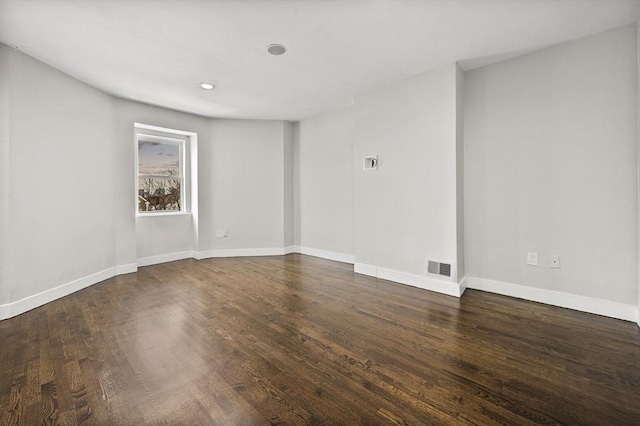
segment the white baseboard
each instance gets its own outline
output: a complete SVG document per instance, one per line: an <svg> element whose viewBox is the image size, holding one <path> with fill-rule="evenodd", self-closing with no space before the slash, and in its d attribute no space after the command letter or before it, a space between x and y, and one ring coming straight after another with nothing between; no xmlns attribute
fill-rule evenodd
<svg viewBox="0 0 640 426"><path fill-rule="evenodd" d="M464 291L464 286L455 283L428 277L416 275L412 274L360 263L354 263L354 272L407 285L456 297L460 297Z"/></svg>
<svg viewBox="0 0 640 426"><path fill-rule="evenodd" d="M324 250L307 247L299 246L294 246L294 252L302 254L326 259L350 264L354 264L354 256L350 254L343 253Z"/></svg>
<svg viewBox="0 0 640 426"><path fill-rule="evenodd" d="M463 294L467 287L466 277L462 279L459 284L461 295Z"/></svg>
<svg viewBox="0 0 640 426"><path fill-rule="evenodd" d="M354 264L354 272L457 297L461 297L466 288L475 289L547 304L605 316L635 322L640 328L640 307L611 301L532 287L474 277L467 277L459 284L361 263L354 263L353 255L295 246L281 248L235 249L202 251L204 252L187 251L148 257L138 259L138 263L119 265L75 280L8 304L0 305L0 320L8 319L97 283L118 275L136 272L139 266L145 266L189 258L201 259L222 257L272 256L288 254L294 252L346 263Z"/></svg>
<svg viewBox="0 0 640 426"><path fill-rule="evenodd" d="M251 248L247 249L220 249L196 252L193 252L193 258L200 260L210 258L235 257L245 257L268 256L275 256L288 254L286 252L286 248Z"/></svg>
<svg viewBox="0 0 640 426"><path fill-rule="evenodd" d="M147 266L189 258L196 258L197 252L189 251L179 252L140 258L134 263L119 265L69 282L8 304L0 305L0 320L7 319L23 313L40 306L115 276L125 274L136 272L139 266ZM262 249L248 249L250 250L230 251L216 251L217 257L221 257L234 255L239 256L262 255L266 255ZM277 249L279 253L273 253L273 249L269 249L271 254L284 254L284 249Z"/></svg>
<svg viewBox="0 0 640 426"><path fill-rule="evenodd" d="M5 319L13 317L75 292L107 279L114 277L117 269L113 267L69 282L5 305L0 305L0 319Z"/></svg>
<svg viewBox="0 0 640 426"><path fill-rule="evenodd" d="M279 256L294 253L300 253L297 246L289 246L282 248L254 248L232 249L219 249L200 251L187 251L171 253L141 258L137 259L137 267L148 266L168 262L190 258L201 260L211 258L237 257ZM136 272L134 269L122 273ZM130 267L136 264L124 265Z"/></svg>
<svg viewBox="0 0 640 426"><path fill-rule="evenodd" d="M485 291L546 304L609 317L630 321L637 321L637 312L638 308L634 305L630 305L579 295L532 287L524 286L516 284L473 277L466 277L465 281L467 288Z"/></svg>
<svg viewBox="0 0 640 426"><path fill-rule="evenodd" d="M193 251L185 251L179 252L165 254L146 257L137 259L137 266L140 267L147 266L180 260L194 257L193 255Z"/></svg>
<svg viewBox="0 0 640 426"><path fill-rule="evenodd" d="M133 273L137 272L138 268L138 264L136 263L132 263L128 264L122 265L117 265L115 268L115 275L121 275L126 274Z"/></svg>
<svg viewBox="0 0 640 426"><path fill-rule="evenodd" d="M2 304L4 305L0 305L0 320L3 320L12 317L11 312L11 304Z"/></svg>
<svg viewBox="0 0 640 426"><path fill-rule="evenodd" d="M377 267L371 265L360 263L354 263L354 272L359 274L371 276L373 277L377 277Z"/></svg>

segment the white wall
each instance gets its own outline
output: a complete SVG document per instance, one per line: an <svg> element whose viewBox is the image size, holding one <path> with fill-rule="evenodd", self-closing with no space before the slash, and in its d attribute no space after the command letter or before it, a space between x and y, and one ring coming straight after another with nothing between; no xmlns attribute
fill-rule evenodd
<svg viewBox="0 0 640 426"><path fill-rule="evenodd" d="M9 180L10 172L10 107L9 103L10 91L9 72L11 59L0 60L0 307L10 302L10 297L8 283L10 282L9 261L9 252L10 248L9 233L10 228L8 219L10 202L9 193L10 184ZM8 58L9 54L7 50L8 46L0 44L0 58ZM6 316L0 311L0 318Z"/></svg>
<svg viewBox="0 0 640 426"><path fill-rule="evenodd" d="M284 248L284 160L285 156L284 143L284 133L285 123L281 121L229 120L215 119L210 122L210 143L200 143L201 174L200 187L201 199L208 200L212 221L210 226L201 225L201 250L222 250L253 248ZM216 238L215 229L227 229L229 236L225 238ZM205 215L203 211L201 215L203 222Z"/></svg>
<svg viewBox="0 0 640 426"><path fill-rule="evenodd" d="M477 277L627 304L637 304L638 288L637 88L636 27L630 26L542 50L469 72L465 74L465 140L464 151L465 173L465 262L467 276ZM540 266L526 266L527 251L540 253ZM549 269L548 255L560 255L561 269Z"/></svg>
<svg viewBox="0 0 640 426"><path fill-rule="evenodd" d="M302 247L316 249L349 256L353 256L353 164L352 160L354 119L352 108L344 108L303 120L297 124L295 133L297 180L297 245Z"/></svg>
<svg viewBox="0 0 640 426"><path fill-rule="evenodd" d="M462 72L453 64L356 97L353 105L303 120L295 126L294 160L296 213L295 217L296 243L303 252L355 263L355 271L460 296L456 274L463 275L462 255L464 247L464 236L462 228L462 186L458 179L462 177L462 130L462 119L459 104L462 92ZM427 274L427 259L453 264L451 279ZM363 156L379 155L378 171L363 171Z"/></svg>
<svg viewBox="0 0 640 426"><path fill-rule="evenodd" d="M1 282L3 303L18 300L112 267L115 263L114 249L115 243L114 163L113 98L21 53L16 52L4 45L0 45L3 87L2 92L2 180L2 271Z"/></svg>
<svg viewBox="0 0 640 426"><path fill-rule="evenodd" d="M464 91L464 73L457 65L456 67L456 145L456 224L457 246L457 278L458 282L463 281L465 276L464 259L465 238L464 237Z"/></svg>
<svg viewBox="0 0 640 426"><path fill-rule="evenodd" d="M354 154L354 251L356 262L421 276L426 276L427 259L452 263L452 274L456 272L457 256L456 212L456 66L452 64L356 97L355 107ZM380 168L376 171L362 171L363 156L378 155Z"/></svg>
<svg viewBox="0 0 640 426"><path fill-rule="evenodd" d="M293 123L289 122L283 122L284 137L283 141L284 147L284 162L283 166L284 182L284 208L283 225L284 229L283 236L283 245L290 251L294 245L294 155L294 136Z"/></svg>
<svg viewBox="0 0 640 426"><path fill-rule="evenodd" d="M292 124L292 157L293 185L292 183L293 191L293 242L294 246L300 246L301 232L301 190L300 185L301 175L300 164L301 160L300 149L300 123L299 121Z"/></svg>

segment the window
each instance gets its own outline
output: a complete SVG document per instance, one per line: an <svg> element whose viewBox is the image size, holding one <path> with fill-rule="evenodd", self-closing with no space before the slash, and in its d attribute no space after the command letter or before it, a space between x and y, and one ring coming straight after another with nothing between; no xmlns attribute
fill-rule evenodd
<svg viewBox="0 0 640 426"><path fill-rule="evenodd" d="M137 203L137 210L139 214L152 214L185 212L185 140L171 138L145 134L137 134L137 176L138 180Z"/></svg>

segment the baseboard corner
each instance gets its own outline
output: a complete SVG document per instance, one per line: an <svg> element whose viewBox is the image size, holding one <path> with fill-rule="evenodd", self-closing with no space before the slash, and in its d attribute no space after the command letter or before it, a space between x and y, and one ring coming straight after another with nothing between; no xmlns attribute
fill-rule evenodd
<svg viewBox="0 0 640 426"><path fill-rule="evenodd" d="M137 263L132 263L120 265L115 266L115 276L133 273L137 272L138 268L138 263L136 262Z"/></svg>
<svg viewBox="0 0 640 426"><path fill-rule="evenodd" d="M459 282L458 284L460 293L460 297L463 295L467 287L467 282L466 277L463 277Z"/></svg>

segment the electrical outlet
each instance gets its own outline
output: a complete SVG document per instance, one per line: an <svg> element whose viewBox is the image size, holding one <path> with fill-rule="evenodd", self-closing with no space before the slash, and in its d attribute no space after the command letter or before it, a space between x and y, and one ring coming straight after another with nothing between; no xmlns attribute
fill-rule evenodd
<svg viewBox="0 0 640 426"><path fill-rule="evenodd" d="M534 252L528 252L527 255L527 264L533 266L538 266L538 253Z"/></svg>
<svg viewBox="0 0 640 426"><path fill-rule="evenodd" d="M224 230L219 229L217 230L216 231L216 237L218 238L222 238L226 235L225 234Z"/></svg>
<svg viewBox="0 0 640 426"><path fill-rule="evenodd" d="M560 266L560 261L559 256L558 256L552 255L554 256L549 256L550 268L557 269L558 269L562 266Z"/></svg>
<svg viewBox="0 0 640 426"><path fill-rule="evenodd" d="M227 229L222 230L224 231L223 233L223 237L227 237L229 236L228 231Z"/></svg>

